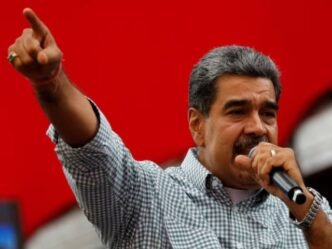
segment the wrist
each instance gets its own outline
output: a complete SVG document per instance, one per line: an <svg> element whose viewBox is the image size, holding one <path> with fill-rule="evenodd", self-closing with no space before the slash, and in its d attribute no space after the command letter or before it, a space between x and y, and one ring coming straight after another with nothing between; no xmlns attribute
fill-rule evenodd
<svg viewBox="0 0 332 249"><path fill-rule="evenodd" d="M66 90L63 88L67 88L66 86L68 82L67 83L68 80L66 75L64 71L60 68L61 70L58 71L55 77L50 78L48 81L40 82L41 83L32 82L33 84L34 91L40 102L45 103L52 103L57 101L57 99L61 98L61 94L62 96Z"/></svg>
<svg viewBox="0 0 332 249"><path fill-rule="evenodd" d="M62 71L62 63L60 60L60 62L57 66L52 72L49 76L38 79L36 79L32 81L35 86L40 86L47 85L57 80Z"/></svg>
<svg viewBox="0 0 332 249"><path fill-rule="evenodd" d="M319 192L311 188L307 188L308 192L310 192L311 196L308 203L310 207L305 209L307 210L305 214L300 216L301 218L296 217L291 211L290 213L290 219L293 224L299 228L303 230L307 230L311 226L315 219L321 207L321 205L323 201L323 199Z"/></svg>

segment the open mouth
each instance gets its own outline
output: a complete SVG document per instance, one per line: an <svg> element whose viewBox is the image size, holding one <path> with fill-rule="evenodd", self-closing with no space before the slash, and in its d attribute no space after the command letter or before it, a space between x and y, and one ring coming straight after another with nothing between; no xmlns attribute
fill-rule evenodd
<svg viewBox="0 0 332 249"><path fill-rule="evenodd" d="M252 149L253 148L258 144L254 145L253 145L246 148L240 153L243 155L249 155L249 154Z"/></svg>
<svg viewBox="0 0 332 249"><path fill-rule="evenodd" d="M252 145L244 147L245 148L241 148L235 147L234 150L234 156L241 155L248 155L251 149L257 145L258 144L252 144Z"/></svg>

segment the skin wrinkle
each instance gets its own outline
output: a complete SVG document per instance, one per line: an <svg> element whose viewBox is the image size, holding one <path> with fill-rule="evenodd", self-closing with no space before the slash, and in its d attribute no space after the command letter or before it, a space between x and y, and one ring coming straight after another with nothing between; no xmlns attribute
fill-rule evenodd
<svg viewBox="0 0 332 249"><path fill-rule="evenodd" d="M235 159L238 154L247 154L252 147L263 141L277 144L277 124L276 120L277 112L277 106L275 92L271 80L265 78L234 75L227 75L219 78L217 82L217 89L216 98L213 102L208 116L200 115L200 121L198 125L202 139L199 149L199 160L206 166L208 170L221 179L225 186L242 189L251 189L260 187L258 183L254 179L251 168L244 168L238 165Z"/></svg>

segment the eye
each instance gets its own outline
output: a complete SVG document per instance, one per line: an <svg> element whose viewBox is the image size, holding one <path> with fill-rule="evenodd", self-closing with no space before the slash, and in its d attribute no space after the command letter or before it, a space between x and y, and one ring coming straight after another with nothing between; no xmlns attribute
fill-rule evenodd
<svg viewBox="0 0 332 249"><path fill-rule="evenodd" d="M227 113L230 115L238 116L243 115L245 114L245 110L241 109L234 109L232 110L231 110Z"/></svg>
<svg viewBox="0 0 332 249"><path fill-rule="evenodd" d="M271 118L275 118L277 114L276 115L276 111L272 110L266 110L262 111L261 115L265 117Z"/></svg>

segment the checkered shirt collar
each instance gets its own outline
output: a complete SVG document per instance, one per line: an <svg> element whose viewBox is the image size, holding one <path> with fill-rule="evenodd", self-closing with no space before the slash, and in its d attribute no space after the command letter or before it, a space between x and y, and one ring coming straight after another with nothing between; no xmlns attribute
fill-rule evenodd
<svg viewBox="0 0 332 249"><path fill-rule="evenodd" d="M201 191L204 192L208 190L209 188L210 181L213 175L208 169L199 162L198 157L198 148L192 148L188 150L187 154L182 163L181 167L185 174L190 180L193 185ZM269 194L264 189L260 189L254 196L250 198L250 200L247 204L251 206L253 205L257 205L264 202L268 198Z"/></svg>
<svg viewBox="0 0 332 249"><path fill-rule="evenodd" d="M206 182L208 178L208 176L212 175L211 172L206 169L206 167L201 164L197 158L198 158L198 149L196 148L190 148L192 149L188 150L187 154L181 165L181 167L185 174L190 180L194 185L196 187L201 191L206 191Z"/></svg>

